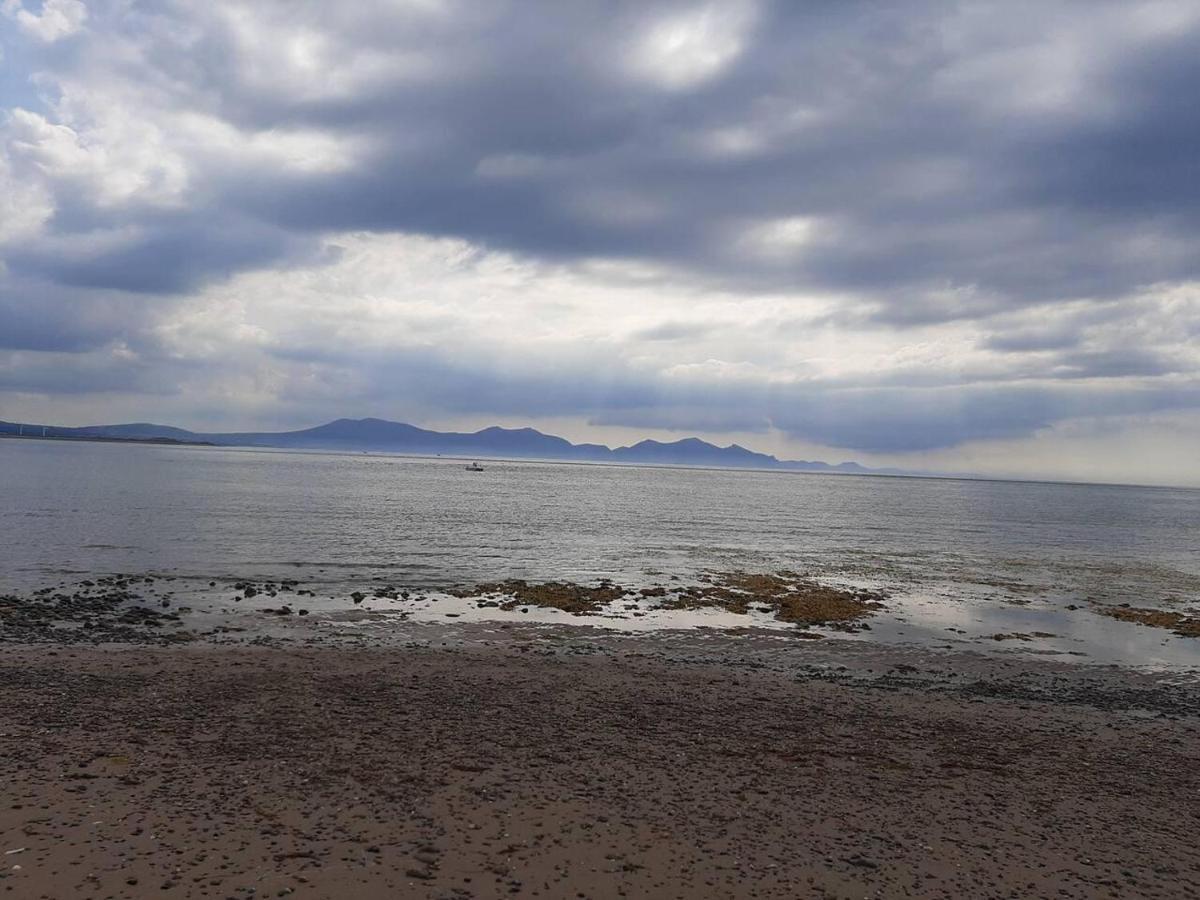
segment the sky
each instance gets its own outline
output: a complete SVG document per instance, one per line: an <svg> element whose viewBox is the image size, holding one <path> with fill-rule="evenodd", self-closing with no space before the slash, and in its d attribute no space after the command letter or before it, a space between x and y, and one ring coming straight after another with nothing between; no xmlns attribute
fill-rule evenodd
<svg viewBox="0 0 1200 900"><path fill-rule="evenodd" d="M79 425L145 420L202 430L287 430L341 417L377 416L440 429L530 425L571 439L615 443L696 436L788 457L1006 476L1200 485L1200 4L1192 0L1005 0L1001 2L810 0L498 2L367 0L346 4L292 0L0 0L0 419Z"/></svg>

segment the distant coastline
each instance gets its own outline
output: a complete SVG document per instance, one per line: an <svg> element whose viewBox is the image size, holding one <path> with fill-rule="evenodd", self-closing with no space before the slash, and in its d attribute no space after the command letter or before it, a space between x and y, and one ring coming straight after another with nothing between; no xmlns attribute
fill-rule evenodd
<svg viewBox="0 0 1200 900"><path fill-rule="evenodd" d="M218 446L211 442L205 441L190 441L164 437L117 437L95 436L78 436L54 434L27 434L4 432L0 432L0 438L18 440L82 442L127 443L192 446Z"/></svg>
<svg viewBox="0 0 1200 900"><path fill-rule="evenodd" d="M814 472L833 474L917 475L924 474L885 468L868 468L856 462L831 463L808 460L783 460L733 444L721 447L691 436L670 443L648 439L629 446L616 447L587 443L579 444L529 428L510 429L494 426L470 433L440 432L398 422L369 418L365 419L340 419L312 428L287 432L245 432L205 433L151 423L135 423L74 427L0 421L0 436L37 439L316 450L350 452L383 452L403 455L469 457L603 463Z"/></svg>

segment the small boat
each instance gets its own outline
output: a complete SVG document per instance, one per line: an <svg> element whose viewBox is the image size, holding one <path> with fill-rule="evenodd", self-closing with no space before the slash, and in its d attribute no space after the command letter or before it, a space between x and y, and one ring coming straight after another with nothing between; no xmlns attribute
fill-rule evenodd
<svg viewBox="0 0 1200 900"><path fill-rule="evenodd" d="M480 472L484 471L484 467L477 461L466 466L465 469L472 472Z"/></svg>

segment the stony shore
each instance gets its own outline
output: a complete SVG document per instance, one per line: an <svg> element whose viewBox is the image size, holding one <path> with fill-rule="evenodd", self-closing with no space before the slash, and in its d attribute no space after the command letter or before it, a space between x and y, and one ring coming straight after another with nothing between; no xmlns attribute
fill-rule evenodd
<svg viewBox="0 0 1200 900"><path fill-rule="evenodd" d="M1192 681L1107 668L953 653L888 651L844 640L792 641L777 635L687 633L596 637L592 629L520 625L409 625L388 646L217 646L204 640L169 646L6 645L0 648L0 755L7 783L0 814L0 895L19 897L709 897L1188 897L1200 895L1200 692Z"/></svg>

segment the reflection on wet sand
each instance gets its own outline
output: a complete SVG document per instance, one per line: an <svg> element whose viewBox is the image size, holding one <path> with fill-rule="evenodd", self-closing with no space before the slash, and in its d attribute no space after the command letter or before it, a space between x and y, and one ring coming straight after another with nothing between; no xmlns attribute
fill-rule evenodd
<svg viewBox="0 0 1200 900"><path fill-rule="evenodd" d="M417 626L440 622L520 622L634 633L705 629L741 633L757 631L802 638L836 638L893 646L1063 657L1079 661L1155 669L1185 669L1200 666L1200 630L1195 610L1050 603L1036 599L1019 605L978 602L826 582L787 568L771 572L708 572L689 583L679 576L657 576L648 583L504 580L439 590L404 586L377 576L368 583L308 584L292 579L269 581L177 577L150 573L101 576L0 596L0 643L150 644L328 639L333 628L356 634L359 640L386 642L401 623Z"/></svg>

